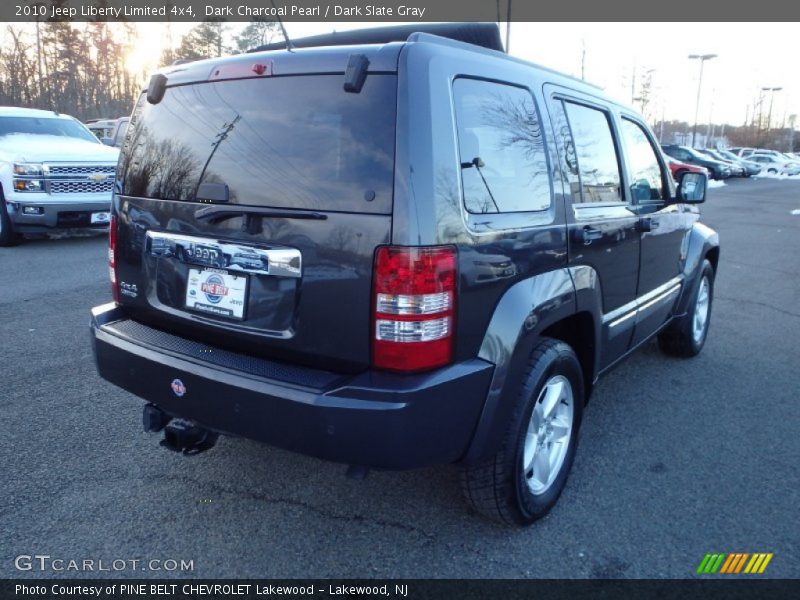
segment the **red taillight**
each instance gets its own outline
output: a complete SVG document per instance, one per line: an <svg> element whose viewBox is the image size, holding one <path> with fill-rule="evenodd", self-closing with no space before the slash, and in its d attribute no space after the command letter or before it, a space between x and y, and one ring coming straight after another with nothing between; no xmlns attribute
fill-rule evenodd
<svg viewBox="0 0 800 600"><path fill-rule="evenodd" d="M401 371L420 371L445 365L451 361L455 322L456 272L456 250L452 247L384 247L378 249L375 259L374 275L373 366L382 369Z"/></svg>
<svg viewBox="0 0 800 600"><path fill-rule="evenodd" d="M116 271L117 222L117 218L116 215L112 215L110 220L109 231L109 247L108 251L109 267L109 274L112 287L112 293L114 301L118 303L120 299L119 288Z"/></svg>

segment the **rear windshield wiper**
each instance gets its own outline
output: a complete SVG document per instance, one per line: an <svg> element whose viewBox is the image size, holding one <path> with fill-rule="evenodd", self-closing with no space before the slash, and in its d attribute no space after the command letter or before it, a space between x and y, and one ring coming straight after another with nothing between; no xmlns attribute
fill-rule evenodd
<svg viewBox="0 0 800 600"><path fill-rule="evenodd" d="M491 200L495 207L497 212L501 212L488 183L485 178L481 169L485 164L483 160L478 156L475 156L470 162L461 162L461 168L465 169L474 167L478 173L488 193Z"/></svg>
<svg viewBox="0 0 800 600"><path fill-rule="evenodd" d="M195 211L194 217L198 220L204 220L212 223L235 217L244 216L249 216L271 218L306 219L319 220L324 220L328 218L325 214L317 212L294 209L281 209L264 207L219 205L213 205L211 206L206 206Z"/></svg>

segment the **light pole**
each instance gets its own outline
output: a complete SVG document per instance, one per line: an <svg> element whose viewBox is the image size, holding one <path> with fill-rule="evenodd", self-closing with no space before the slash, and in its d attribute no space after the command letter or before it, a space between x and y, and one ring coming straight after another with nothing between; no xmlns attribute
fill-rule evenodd
<svg viewBox="0 0 800 600"><path fill-rule="evenodd" d="M506 53L510 55L510 42L511 24L511 20L512 0L508 0L507 5L507 13L506 18L507 16L506 29Z"/></svg>
<svg viewBox="0 0 800 600"><path fill-rule="evenodd" d="M712 125L713 117L714 98L715 90L716 89L712 88L711 96L711 102L709 112L709 119L706 136L705 146L708 147L713 135L716 126Z"/></svg>
<svg viewBox="0 0 800 600"><path fill-rule="evenodd" d="M717 54L709 54L699 55L693 54L688 56L689 59L698 59L700 62L700 67L697 92L695 116L692 137L692 147L694 147L697 130L697 125L699 109L699 104L701 92L702 79L704 63L705 61L717 57Z"/></svg>
<svg viewBox="0 0 800 600"><path fill-rule="evenodd" d="M762 91L770 92L770 103L768 112L767 127L768 132L771 128L771 117L774 99L774 92L782 90L782 87L761 87Z"/></svg>

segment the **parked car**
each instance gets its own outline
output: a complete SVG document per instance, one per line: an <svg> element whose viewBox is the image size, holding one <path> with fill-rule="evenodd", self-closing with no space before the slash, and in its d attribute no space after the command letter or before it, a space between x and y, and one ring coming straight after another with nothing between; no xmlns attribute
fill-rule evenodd
<svg viewBox="0 0 800 600"><path fill-rule="evenodd" d="M128 128L130 121L130 117L123 117L116 120L113 126L106 136L101 138L101 142L106 145L119 148L123 144Z"/></svg>
<svg viewBox="0 0 800 600"><path fill-rule="evenodd" d="M20 241L22 233L46 232L58 228L81 227L107 227L109 223L109 211L118 151L104 146L82 123L72 117L48 111L20 108L0 107L0 246L10 246Z"/></svg>
<svg viewBox="0 0 800 600"><path fill-rule="evenodd" d="M734 147L730 149L730 153L731 152L740 158L744 158L748 155L753 153L757 148L743 147Z"/></svg>
<svg viewBox="0 0 800 600"><path fill-rule="evenodd" d="M795 155L791 153L782 153L782 157L784 157L788 162L800 165L800 158L799 158Z"/></svg>
<svg viewBox="0 0 800 600"><path fill-rule="evenodd" d="M741 177L745 177L747 174L747 169L737 160L733 161L717 154L715 150L706 148L707 149L697 149L698 152L729 166L732 176Z"/></svg>
<svg viewBox="0 0 800 600"><path fill-rule="evenodd" d="M116 123L117 119L93 119L85 122L87 128L99 139L101 139L109 135L113 129Z"/></svg>
<svg viewBox="0 0 800 600"><path fill-rule="evenodd" d="M664 159L676 183L678 183L685 172L692 172L701 173L708 176L708 170L699 166L681 162L665 154Z"/></svg>
<svg viewBox="0 0 800 600"><path fill-rule="evenodd" d="M800 164L788 161L783 157L777 157L772 155L760 154L753 154L748 157L748 159L759 163L764 171L770 174L795 175L800 174Z"/></svg>
<svg viewBox="0 0 800 600"><path fill-rule="evenodd" d="M220 433L230 433L350 465L349 474L363 476L369 467L399 469L459 462L467 499L478 512L502 522L525 525L544 515L557 501L572 465L585 403L597 379L654 336L667 353L689 357L700 352L706 339L719 251L717 233L699 222L698 203L705 199L706 175L686 172L674 185L651 129L634 109L617 104L598 88L503 54L497 25L416 24L294 41L303 52L287 52L280 43L249 54L190 63L158 72L137 101L131 121L136 143L123 146L109 238L109 260L114 301L91 310L91 329L97 368L103 378L143 398L145 430L164 432L164 446L188 454L210 449Z"/></svg>
<svg viewBox="0 0 800 600"><path fill-rule="evenodd" d="M662 148L665 153L680 161L706 168L709 172L712 179L719 180L729 178L732 174L730 166L720 161L700 153L696 150L685 146L673 145L662 145Z"/></svg>
<svg viewBox="0 0 800 600"><path fill-rule="evenodd" d="M774 157L779 160L785 160L785 156L781 153L777 151L773 150L763 149L756 149L747 154L748 160L750 156L756 155L769 156Z"/></svg>
<svg viewBox="0 0 800 600"><path fill-rule="evenodd" d="M761 171L761 166L756 162L750 161L744 158L739 157L729 150L718 149L716 153L729 160L736 161L744 167L746 171L746 176L748 177L759 174Z"/></svg>
<svg viewBox="0 0 800 600"><path fill-rule="evenodd" d="M743 147L736 147L729 150L740 158L745 158L753 154L768 154L777 155L781 153L773 150L759 148Z"/></svg>

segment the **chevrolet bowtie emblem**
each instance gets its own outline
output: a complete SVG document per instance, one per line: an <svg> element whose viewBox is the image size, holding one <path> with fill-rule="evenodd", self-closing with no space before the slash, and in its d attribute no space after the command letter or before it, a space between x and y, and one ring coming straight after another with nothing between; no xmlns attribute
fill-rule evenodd
<svg viewBox="0 0 800 600"><path fill-rule="evenodd" d="M88 176L88 177L91 181L98 182L98 183L106 180L109 176L108 174L102 173L93 173Z"/></svg>

